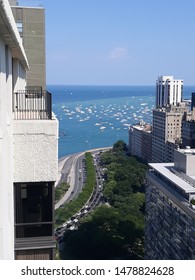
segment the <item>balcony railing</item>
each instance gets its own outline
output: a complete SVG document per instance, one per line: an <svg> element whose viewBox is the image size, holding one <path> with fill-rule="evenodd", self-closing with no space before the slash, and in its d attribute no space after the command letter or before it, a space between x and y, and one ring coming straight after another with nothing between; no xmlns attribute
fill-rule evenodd
<svg viewBox="0 0 195 280"><path fill-rule="evenodd" d="M40 89L39 90L31 89L27 89L29 90L24 90L18 91L13 94L13 115L14 119L19 120L38 120L38 119L42 120L51 119L52 117L52 99L51 95L48 91L44 91Z"/></svg>

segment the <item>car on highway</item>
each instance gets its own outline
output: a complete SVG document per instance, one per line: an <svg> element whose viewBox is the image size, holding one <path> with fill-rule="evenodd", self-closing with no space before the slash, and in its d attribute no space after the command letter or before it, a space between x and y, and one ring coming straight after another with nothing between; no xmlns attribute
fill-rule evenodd
<svg viewBox="0 0 195 280"><path fill-rule="evenodd" d="M78 217L83 213L79 212L75 215Z"/></svg>
<svg viewBox="0 0 195 280"><path fill-rule="evenodd" d="M71 226L70 229L70 230L74 230L75 228L75 226Z"/></svg>

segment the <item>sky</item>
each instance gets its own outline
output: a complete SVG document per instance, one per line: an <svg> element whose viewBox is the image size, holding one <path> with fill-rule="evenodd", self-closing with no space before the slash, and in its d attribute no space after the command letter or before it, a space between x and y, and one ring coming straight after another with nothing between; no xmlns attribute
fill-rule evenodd
<svg viewBox="0 0 195 280"><path fill-rule="evenodd" d="M159 75L170 75L177 79L183 79L185 85L195 85L195 0L96 0L43 0L37 1L29 0L29 2L37 2L42 3L45 8L46 22L46 62L47 84L95 85L154 85Z"/></svg>

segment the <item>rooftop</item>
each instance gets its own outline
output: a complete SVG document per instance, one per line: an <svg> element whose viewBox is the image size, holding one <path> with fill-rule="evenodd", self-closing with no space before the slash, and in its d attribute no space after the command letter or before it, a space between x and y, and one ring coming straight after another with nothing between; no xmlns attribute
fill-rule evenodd
<svg viewBox="0 0 195 280"><path fill-rule="evenodd" d="M192 182L193 178L192 176L183 176L186 175L181 172L178 172L178 171L174 169L174 163L150 163L149 166L155 171L156 171L161 174L165 177L170 181L176 185L182 190L186 193L195 193L195 182L194 180L194 185L193 187L191 182ZM187 182L187 177L189 177L189 182ZM191 180L190 179L191 177Z"/></svg>
<svg viewBox="0 0 195 280"><path fill-rule="evenodd" d="M185 155L190 156L194 156L195 154L195 149L191 148L189 147L191 146L186 146L186 148L184 149L179 149L179 152Z"/></svg>
<svg viewBox="0 0 195 280"><path fill-rule="evenodd" d="M148 132L151 132L152 130L152 124L145 123L144 121L140 121L140 122L131 126L131 127L136 129L141 130Z"/></svg>

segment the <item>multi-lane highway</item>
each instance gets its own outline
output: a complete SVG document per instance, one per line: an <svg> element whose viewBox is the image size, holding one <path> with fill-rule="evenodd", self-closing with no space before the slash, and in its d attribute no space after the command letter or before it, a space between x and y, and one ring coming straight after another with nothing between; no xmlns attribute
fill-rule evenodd
<svg viewBox="0 0 195 280"><path fill-rule="evenodd" d="M57 186L62 182L67 182L70 186L68 190L61 200L55 205L55 209L60 208L58 207L63 207L63 204L68 202L71 200L76 198L82 190L83 187L86 181L86 177L85 152L76 154L64 157L59 160L59 169L58 180L55 186ZM96 184L92 194L90 198L80 211L73 216L70 220L64 222L60 227L56 229L55 234L58 240L59 241L62 236L67 229L74 230L77 226L80 218L86 215L95 208L103 202L103 180L102 174L103 176L103 171L99 163L99 153L102 151L108 150L111 148L105 148L90 150L93 156L94 164L96 172Z"/></svg>
<svg viewBox="0 0 195 280"><path fill-rule="evenodd" d="M56 183L56 187L62 182L67 182L70 186L68 190L65 195L61 198L61 200L56 203L55 208L56 209L58 208L65 203L68 202L74 198L76 198L81 191L86 181L86 172L85 159L84 161L85 156L85 152L80 153L67 156L60 159L59 160L59 164L58 179ZM108 148L94 149L89 151L94 155L94 157L101 151L104 151L110 149L110 147L106 147ZM97 176L97 184L101 185L102 181L99 182L101 176ZM99 168L98 165L97 168Z"/></svg>

